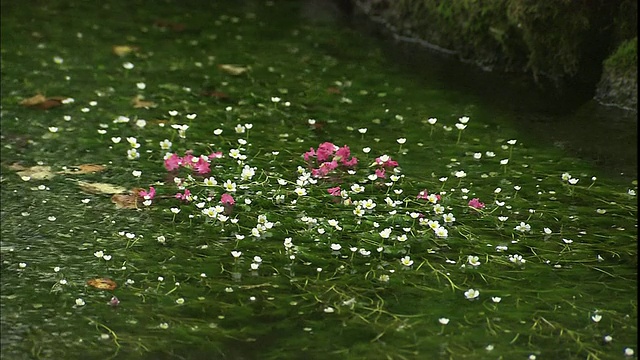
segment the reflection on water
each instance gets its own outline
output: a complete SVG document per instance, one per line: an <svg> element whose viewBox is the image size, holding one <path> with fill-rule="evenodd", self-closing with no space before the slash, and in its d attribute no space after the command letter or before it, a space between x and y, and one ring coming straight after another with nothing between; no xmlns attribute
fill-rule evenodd
<svg viewBox="0 0 640 360"><path fill-rule="evenodd" d="M550 85L538 86L527 76L522 75L486 72L471 64L461 62L453 57L427 49L416 44L397 41L374 24L365 19L358 18L353 24L359 30L378 38L384 54L396 64L398 69L406 73L422 86L457 93L470 106L479 108L481 112L495 115L493 120L506 126L515 128L521 133L520 138L530 145L556 147L566 150L567 154L593 162L604 173L614 176L621 176L625 179L635 179L637 175L637 114L616 108L599 105L593 99L596 76L557 88Z"/></svg>

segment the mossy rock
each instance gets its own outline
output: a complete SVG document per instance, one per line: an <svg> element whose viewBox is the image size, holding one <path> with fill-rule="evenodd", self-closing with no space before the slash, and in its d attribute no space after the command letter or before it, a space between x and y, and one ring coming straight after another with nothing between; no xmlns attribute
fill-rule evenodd
<svg viewBox="0 0 640 360"><path fill-rule="evenodd" d="M637 112L637 37L622 43L611 56L604 61L602 77L598 84L595 99L602 104L616 106Z"/></svg>

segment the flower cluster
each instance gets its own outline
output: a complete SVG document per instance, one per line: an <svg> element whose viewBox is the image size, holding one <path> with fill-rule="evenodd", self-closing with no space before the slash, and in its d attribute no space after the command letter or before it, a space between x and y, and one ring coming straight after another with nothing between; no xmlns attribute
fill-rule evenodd
<svg viewBox="0 0 640 360"><path fill-rule="evenodd" d="M222 152L213 152L207 156L206 155L194 156L192 151L188 150L183 157L181 157L174 153L166 153L164 160L164 165L167 171L174 171L182 167L190 169L200 175L208 174L211 171L210 166L211 160L223 157Z"/></svg>
<svg viewBox="0 0 640 360"><path fill-rule="evenodd" d="M383 155L377 158L376 158L374 162L371 166L376 168L375 173L378 178L386 178L386 171L393 171L398 165L397 161L392 160L390 156L386 155Z"/></svg>
<svg viewBox="0 0 640 360"><path fill-rule="evenodd" d="M318 146L317 150L310 148L310 150L303 155L304 159L309 165L311 169L311 174L315 177L325 177L332 171L339 168L348 169L352 169L357 165L358 161L357 157L352 157L348 146L339 147L329 142L324 142Z"/></svg>

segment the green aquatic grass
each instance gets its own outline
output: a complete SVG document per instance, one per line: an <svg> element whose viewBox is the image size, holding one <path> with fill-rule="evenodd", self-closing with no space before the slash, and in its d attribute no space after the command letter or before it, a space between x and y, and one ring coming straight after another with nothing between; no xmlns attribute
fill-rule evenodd
<svg viewBox="0 0 640 360"><path fill-rule="evenodd" d="M109 358L122 359L216 358L473 359L515 358L614 359L637 349L637 219L636 184L605 176L588 164L556 150L522 142L517 132L465 95L441 89L441 83L420 90L392 64L386 62L373 42L351 30L303 23L291 15L298 4L249 2L238 5L164 2L150 13L143 2L95 6L71 1L24 8L3 1L2 80L2 303L2 357L9 359ZM326 141L348 146L359 164L352 172L337 171L316 179L302 154ZM109 195L83 192L77 181L156 189L156 197L138 209L116 209ZM167 151L183 156L188 149L197 155L220 151L225 156L211 161L211 173L201 177L185 167L170 175L162 165ZM19 176L13 164L51 166L53 172L85 163L104 164L106 170L93 174L57 175L47 181ZM202 208L219 205L227 179L237 184L234 209L225 221L202 213ZM22 107L19 102L39 92L73 98L73 102L45 111ZM400 164L395 170L387 169L386 178L375 178L375 160L385 154ZM93 277L109 277L119 284L114 291L101 291L85 285ZM177 175L197 199L187 202L175 199ZM121 58L111 53L111 45L137 45L140 50ZM236 77L219 69L218 64L235 64L249 69ZM184 32L153 26L158 19L185 24ZM158 107L137 110L130 103L138 94ZM436 219L449 234L440 238L424 221ZM418 194L440 194L440 210ZM226 93L230 101L201 95L213 89ZM355 216L357 201L369 201L370 210ZM137 142L140 158L127 160L127 153ZM252 178L241 179L245 164L256 170ZM467 206L474 197L486 204L482 210ZM183 139L171 125L188 125ZM203 179L214 175L218 185L204 186ZM466 299L469 289L480 291L477 299ZM337 185L345 197L327 193ZM456 220L445 224L442 215L450 213ZM257 238L251 232L260 224L265 226ZM160 147L165 138L173 143L169 150ZM466 129L455 127L467 115ZM235 148L246 159L233 159ZM104 22L107 13L122 15ZM120 305L107 305L115 295ZM531 231L518 231L523 222Z"/></svg>

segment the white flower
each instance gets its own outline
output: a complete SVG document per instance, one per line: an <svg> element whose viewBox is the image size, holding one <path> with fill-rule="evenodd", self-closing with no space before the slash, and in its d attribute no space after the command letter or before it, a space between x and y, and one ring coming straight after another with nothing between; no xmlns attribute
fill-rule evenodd
<svg viewBox="0 0 640 360"><path fill-rule="evenodd" d="M401 261L402 265L407 266L407 267L412 265L414 262L415 261L411 260L409 256L404 256L406 257L401 258Z"/></svg>
<svg viewBox="0 0 640 360"><path fill-rule="evenodd" d="M134 64L133 64L130 62L126 62L122 65L125 69L129 70L134 68Z"/></svg>
<svg viewBox="0 0 640 360"><path fill-rule="evenodd" d="M437 122L437 118L430 118L426 121L431 125L435 125Z"/></svg>
<svg viewBox="0 0 640 360"><path fill-rule="evenodd" d="M139 178L141 176L142 172L143 171L135 170L133 172L132 170L132 174L134 177L138 177Z"/></svg>
<svg viewBox="0 0 640 360"><path fill-rule="evenodd" d="M475 267L480 265L481 263L478 256L469 255L468 258L468 263L473 266Z"/></svg>
<svg viewBox="0 0 640 360"><path fill-rule="evenodd" d="M398 144L402 144L401 145L406 143L406 138L398 138L397 140Z"/></svg>
<svg viewBox="0 0 640 360"><path fill-rule="evenodd" d="M521 223L515 227L514 230L522 232L529 232L531 229L530 225L523 222L519 222Z"/></svg>
<svg viewBox="0 0 640 360"><path fill-rule="evenodd" d="M634 354L634 350L631 348L625 348L624 350L624 354L627 356L633 356Z"/></svg>
<svg viewBox="0 0 640 360"><path fill-rule="evenodd" d="M507 143L511 145L515 145L517 142L517 140L513 139L512 140L508 140Z"/></svg>
<svg viewBox="0 0 640 360"><path fill-rule="evenodd" d="M231 254L234 258L239 258L242 254L242 252L240 251L232 251Z"/></svg>
<svg viewBox="0 0 640 360"><path fill-rule="evenodd" d="M591 318L593 321L597 323L601 321L602 317L600 314L594 314Z"/></svg>
<svg viewBox="0 0 640 360"><path fill-rule="evenodd" d="M561 176L562 180L565 181L569 181L567 180L571 179L571 175L568 173L563 173Z"/></svg>
<svg viewBox="0 0 640 360"><path fill-rule="evenodd" d="M164 329L168 329L169 326L168 323L161 323L160 325L159 323L159 328Z"/></svg>
<svg viewBox="0 0 640 360"><path fill-rule="evenodd" d="M453 174L458 178L462 178L466 177L467 173L461 170L458 171L457 171Z"/></svg>
<svg viewBox="0 0 640 360"><path fill-rule="evenodd" d="M500 159L500 164L503 165L507 165L509 161L509 159L502 159L501 161Z"/></svg>
<svg viewBox="0 0 640 360"><path fill-rule="evenodd" d="M450 320L447 318L439 318L439 323L443 325L447 325L448 324Z"/></svg>
<svg viewBox="0 0 640 360"><path fill-rule="evenodd" d="M297 187L294 191L298 196L302 196L307 195L307 192L305 188Z"/></svg>
<svg viewBox="0 0 640 360"><path fill-rule="evenodd" d="M493 297L491 298L494 303L499 303L501 301L501 297Z"/></svg>
<svg viewBox="0 0 640 360"><path fill-rule="evenodd" d="M236 190L236 184L231 181L232 180L227 180L223 185L224 189L228 192L235 192Z"/></svg>
<svg viewBox="0 0 640 360"><path fill-rule="evenodd" d="M448 230L441 226L436 229L435 230L435 234L440 238L447 238L448 236Z"/></svg>
<svg viewBox="0 0 640 360"><path fill-rule="evenodd" d="M333 313L335 311L334 308L330 307L326 307L324 310L325 313Z"/></svg>
<svg viewBox="0 0 640 360"><path fill-rule="evenodd" d="M184 304L185 301L184 298L178 298L176 301L176 303L180 305Z"/></svg>
<svg viewBox="0 0 640 360"><path fill-rule="evenodd" d="M104 254L104 252L102 251L96 251L95 253L94 251L94 256L96 256L98 258L103 258Z"/></svg>
<svg viewBox="0 0 640 360"><path fill-rule="evenodd" d="M470 121L469 117L465 116L461 117L457 120L461 123L464 124L468 123L469 119Z"/></svg>
<svg viewBox="0 0 640 360"><path fill-rule="evenodd" d="M509 260L514 263L523 265L522 264L526 263L526 260L520 255L516 254L514 255L509 255Z"/></svg>
<svg viewBox="0 0 640 360"><path fill-rule="evenodd" d="M448 214L443 215L443 219L445 223L451 223L455 221L456 219L452 213L448 213ZM434 207L435 209L435 206Z"/></svg>
<svg viewBox="0 0 640 360"><path fill-rule="evenodd" d="M135 148L132 148L127 151L127 157L129 160L133 160L138 158L141 156Z"/></svg>
<svg viewBox="0 0 640 360"><path fill-rule="evenodd" d="M464 130L467 126L467 125L459 123L456 123L455 125L458 130Z"/></svg>
<svg viewBox="0 0 640 360"><path fill-rule="evenodd" d="M77 298L76 300L75 298L75 304L78 306L83 306L85 305L85 301L81 298Z"/></svg>
<svg viewBox="0 0 640 360"><path fill-rule="evenodd" d="M469 300L472 300L478 298L480 293L478 290L472 289L468 289L464 294L465 298Z"/></svg>
<svg viewBox="0 0 640 360"><path fill-rule="evenodd" d="M389 238L390 235L392 230L391 228L386 228L379 232L379 234L380 236L385 239Z"/></svg>
<svg viewBox="0 0 640 360"><path fill-rule="evenodd" d="M574 185L578 183L579 179L577 178L572 178L568 180L569 184Z"/></svg>
<svg viewBox="0 0 640 360"><path fill-rule="evenodd" d="M548 235L552 234L552 230L549 228L545 227L543 230L546 235Z"/></svg>
<svg viewBox="0 0 640 360"><path fill-rule="evenodd" d="M351 186L351 190L355 193L360 193L364 191L366 189L360 185L361 184L356 183Z"/></svg>

